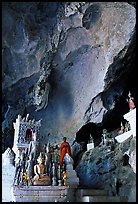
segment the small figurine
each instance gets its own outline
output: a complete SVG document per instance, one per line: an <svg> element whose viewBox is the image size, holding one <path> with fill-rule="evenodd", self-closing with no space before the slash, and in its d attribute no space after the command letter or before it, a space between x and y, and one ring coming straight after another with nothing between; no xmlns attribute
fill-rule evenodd
<svg viewBox="0 0 138 204"><path fill-rule="evenodd" d="M26 170L23 175L23 178L24 184L28 186L29 177L28 176L28 172Z"/></svg>
<svg viewBox="0 0 138 204"><path fill-rule="evenodd" d="M32 184L32 179L34 176L34 161L32 156L30 153L29 157L29 161L28 159L26 166L27 172L26 170L27 174L28 185L32 185L33 183Z"/></svg>
<svg viewBox="0 0 138 204"><path fill-rule="evenodd" d="M22 184L24 184L24 180L23 176L25 172L25 171L26 157L24 152L22 152L20 161L19 166L20 166L19 169L18 180L18 184L24 185Z"/></svg>
<svg viewBox="0 0 138 204"><path fill-rule="evenodd" d="M66 171L63 171L62 176L63 174L63 182L64 186L67 186L67 175Z"/></svg>
<svg viewBox="0 0 138 204"><path fill-rule="evenodd" d="M52 185L55 186L57 185L57 179L56 175L57 175L55 163L53 161L52 170Z"/></svg>
<svg viewBox="0 0 138 204"><path fill-rule="evenodd" d="M89 143L94 143L93 140L93 138L91 134L90 135Z"/></svg>
<svg viewBox="0 0 138 204"><path fill-rule="evenodd" d="M58 182L58 186L61 186L62 185L61 174L61 169L60 164L58 164L57 171L57 176Z"/></svg>
<svg viewBox="0 0 138 204"><path fill-rule="evenodd" d="M49 142L45 147L45 162L44 163L47 169L47 173L49 177L51 173L52 163L52 154L50 144Z"/></svg>
<svg viewBox="0 0 138 204"><path fill-rule="evenodd" d="M130 123L128 121L125 123L124 132L130 131L128 130L132 129L130 127Z"/></svg>
<svg viewBox="0 0 138 204"><path fill-rule="evenodd" d="M16 166L15 173L14 180L13 184L16 185L20 184L19 183L19 178L20 174L19 176L20 172L20 167L21 169L20 163L20 159L21 161L20 156L18 156L15 163L15 168Z"/></svg>
<svg viewBox="0 0 138 204"><path fill-rule="evenodd" d="M102 136L103 136L102 140L102 144L105 145L106 145L107 141L107 137L108 133L106 129L103 129L103 131Z"/></svg>
<svg viewBox="0 0 138 204"><path fill-rule="evenodd" d="M121 123L121 127L118 133L118 135L120 135L124 133L124 127L122 121Z"/></svg>

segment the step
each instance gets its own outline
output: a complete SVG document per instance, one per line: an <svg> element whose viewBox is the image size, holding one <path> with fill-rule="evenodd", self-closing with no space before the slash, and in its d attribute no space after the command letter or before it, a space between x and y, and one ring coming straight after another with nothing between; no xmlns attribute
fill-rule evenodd
<svg viewBox="0 0 138 204"><path fill-rule="evenodd" d="M77 189L76 192L76 201L78 202L82 202L81 199L82 201L82 197L87 196L107 196L107 191L106 190L98 189Z"/></svg>
<svg viewBox="0 0 138 204"><path fill-rule="evenodd" d="M78 195L83 196L100 195L98 196L107 195L108 192L106 190L98 189L77 189L76 192Z"/></svg>
<svg viewBox="0 0 138 204"><path fill-rule="evenodd" d="M81 202L128 202L128 201L127 197L123 196L83 196L80 201Z"/></svg>

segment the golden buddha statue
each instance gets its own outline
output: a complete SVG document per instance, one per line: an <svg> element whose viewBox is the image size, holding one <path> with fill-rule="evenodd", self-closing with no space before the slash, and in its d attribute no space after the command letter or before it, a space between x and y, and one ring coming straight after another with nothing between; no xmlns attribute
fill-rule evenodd
<svg viewBox="0 0 138 204"><path fill-rule="evenodd" d="M46 186L51 185L51 181L49 176L47 175L46 170L46 166L44 164L45 159L44 158L41 153L40 154L37 160L38 164L37 163L34 167L34 171L35 175L33 181L34 179L33 185L44 185Z"/></svg>

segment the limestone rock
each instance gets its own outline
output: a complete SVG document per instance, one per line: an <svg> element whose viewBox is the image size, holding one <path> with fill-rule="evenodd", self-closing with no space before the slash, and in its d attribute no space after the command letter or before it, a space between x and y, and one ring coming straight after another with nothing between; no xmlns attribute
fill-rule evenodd
<svg viewBox="0 0 138 204"><path fill-rule="evenodd" d="M66 135L71 142L75 134L82 125L89 122L102 123L107 113L114 109L116 102L116 97L120 97L123 91L128 76L128 72L132 72L131 64L133 63L135 56L135 35L136 13L135 8L126 2L78 2L64 3L58 2L53 3L33 2L25 3L3 2L2 22L3 30L3 35L2 39L3 47L2 51L3 57L3 94L5 105L8 100L13 108L4 119L10 123L15 119L18 114L23 114L26 106L28 113L37 119L42 118L42 123L41 134L45 137L50 132L52 136L51 143L58 143L61 139L62 135ZM46 92L46 82L50 83L50 91ZM44 84L42 83L45 76L49 76ZM8 127L10 132L13 127ZM10 133L7 139L11 138ZM6 113L5 109L2 114ZM39 111L35 111L37 107ZM39 90L40 84L42 85Z"/></svg>
<svg viewBox="0 0 138 204"><path fill-rule="evenodd" d="M97 147L88 151L84 153L80 162L76 168L76 171L80 180L80 184L86 187L96 188L108 190L109 194L114 196L115 195L124 196L128 195L129 200L132 200L129 202L135 202L136 196L135 192L136 184L136 174L134 169L133 171L135 165L131 163L132 159L130 156L134 155L135 150L134 143L135 143L134 138L131 137L122 143L120 144L117 143L114 151L108 151L108 148L104 147ZM133 159L135 162L135 156ZM133 144L133 149L132 146L132 142ZM128 155L126 158L126 154Z"/></svg>

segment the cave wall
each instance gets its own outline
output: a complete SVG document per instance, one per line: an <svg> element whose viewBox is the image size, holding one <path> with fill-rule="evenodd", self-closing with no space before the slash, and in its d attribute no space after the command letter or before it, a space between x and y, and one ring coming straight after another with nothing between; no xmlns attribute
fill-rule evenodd
<svg viewBox="0 0 138 204"><path fill-rule="evenodd" d="M132 64L135 56L133 55L135 38L133 37L135 33L136 15L135 8L131 5L125 2L98 2L90 3L78 2L64 3L56 2L52 3L48 2L24 2L20 3L14 2L3 2L2 6L2 41L3 45L2 49L3 67L2 71L3 111L3 137L5 137L5 128L12 129L12 123L16 118L18 114L24 114L25 111L30 114L30 118L35 117L36 120L42 119L41 135L46 142L48 133L51 135L50 141L55 144L59 142L63 136L67 136L70 143L80 127L89 122L98 123L103 122L104 117L109 111L114 109L116 101L116 96L119 97L122 95L129 73L132 73L133 68ZM50 84L50 90L48 96L48 102L46 108L42 108L36 112L37 105L42 103L46 99L41 91L46 88L47 82ZM12 146L12 137L9 133L6 140L11 141ZM6 114L8 104L11 106L10 111ZM122 63L124 59L128 59L125 65ZM119 88L115 88L117 83Z"/></svg>

